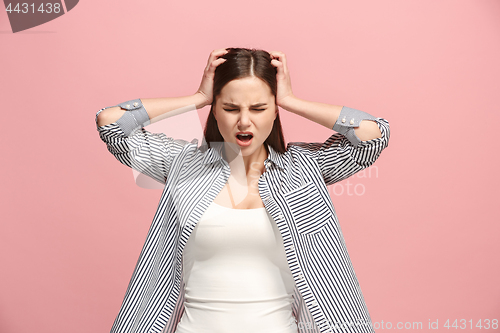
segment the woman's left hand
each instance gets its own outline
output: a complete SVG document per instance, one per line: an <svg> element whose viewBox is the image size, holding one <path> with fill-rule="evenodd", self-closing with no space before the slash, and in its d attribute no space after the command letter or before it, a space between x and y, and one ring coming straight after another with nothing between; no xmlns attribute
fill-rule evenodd
<svg viewBox="0 0 500 333"><path fill-rule="evenodd" d="M276 101L279 107L287 108L283 106L289 101L295 97L292 92L290 76L286 62L286 58L284 53L279 51L270 51L271 59L271 64L277 68L277 92Z"/></svg>

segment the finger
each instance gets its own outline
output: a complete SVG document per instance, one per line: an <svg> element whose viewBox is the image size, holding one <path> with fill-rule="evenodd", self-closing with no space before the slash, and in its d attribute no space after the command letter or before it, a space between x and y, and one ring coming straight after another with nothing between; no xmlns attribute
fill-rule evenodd
<svg viewBox="0 0 500 333"><path fill-rule="evenodd" d="M210 72L215 72L215 68L219 66L219 65L223 63L228 59L223 58L219 58L211 62L207 69Z"/></svg>
<svg viewBox="0 0 500 333"><path fill-rule="evenodd" d="M229 51L230 50L224 48L222 49L217 50L216 55L218 56L228 53Z"/></svg>
<svg viewBox="0 0 500 333"><path fill-rule="evenodd" d="M280 56L278 52L276 51L272 51L274 52L270 53L271 55L271 59L279 60L280 58Z"/></svg>
<svg viewBox="0 0 500 333"><path fill-rule="evenodd" d="M228 52L228 50L224 48L220 48L222 49L216 49L211 52L211 55L216 55L214 56L221 54L226 53L224 52Z"/></svg>
<svg viewBox="0 0 500 333"><path fill-rule="evenodd" d="M272 61L271 59L271 64L276 67L279 73L281 73L283 70L283 64L279 61L275 59L273 59Z"/></svg>
<svg viewBox="0 0 500 333"><path fill-rule="evenodd" d="M214 67L216 67L221 64L225 62L226 61L228 60L224 58L219 58L212 63Z"/></svg>
<svg viewBox="0 0 500 333"><path fill-rule="evenodd" d="M283 65L283 70L286 71L287 69L287 64L286 57L284 53L279 51L274 51L272 54L272 59L281 62Z"/></svg>
<svg viewBox="0 0 500 333"><path fill-rule="evenodd" d="M283 67L286 68L287 66L287 62L286 57L284 53L280 51L276 51L275 53L276 55L283 64Z"/></svg>
<svg viewBox="0 0 500 333"><path fill-rule="evenodd" d="M212 51L207 62L207 69L211 63L216 59L221 56L229 52L229 50L227 49L217 49Z"/></svg>
<svg viewBox="0 0 500 333"><path fill-rule="evenodd" d="M229 50L225 49L217 49L219 50L215 50L213 54L215 58L219 57L229 52Z"/></svg>
<svg viewBox="0 0 500 333"><path fill-rule="evenodd" d="M278 58L284 55L284 53L280 51L274 51L270 52L271 56L277 58Z"/></svg>
<svg viewBox="0 0 500 333"><path fill-rule="evenodd" d="M218 50L220 52L215 53L215 55L214 59L211 60L213 60L226 59L224 58L219 58L221 57L229 52L227 49L222 49Z"/></svg>

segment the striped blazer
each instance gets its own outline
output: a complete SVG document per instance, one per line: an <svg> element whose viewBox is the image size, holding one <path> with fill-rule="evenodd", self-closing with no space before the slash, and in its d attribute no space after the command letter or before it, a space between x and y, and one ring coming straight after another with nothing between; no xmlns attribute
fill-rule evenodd
<svg viewBox="0 0 500 333"><path fill-rule="evenodd" d="M373 164L388 143L390 134L388 120L374 117L383 137L354 144L342 134L334 133L323 143L288 142L286 152L281 154L268 145L269 156L265 161L265 171L258 180L258 188L265 207L276 223L282 237L287 260L295 282L292 310L299 333L354 332L375 332L347 250L335 210L326 186L347 178ZM152 133L139 126L131 131L126 129L119 122L97 127L100 137L106 144L109 151L122 163L164 184L160 201L119 311L110 333L174 333L184 310L184 288L182 272L182 254L188 238L203 214L225 185L230 175L230 168L222 153L223 143L198 146L196 139L191 142L169 137L162 133ZM98 111L96 116L107 107Z"/></svg>

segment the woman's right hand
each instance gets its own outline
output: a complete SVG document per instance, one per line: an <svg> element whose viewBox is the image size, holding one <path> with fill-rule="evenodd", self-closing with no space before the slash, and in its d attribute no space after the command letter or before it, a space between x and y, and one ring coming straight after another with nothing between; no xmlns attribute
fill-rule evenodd
<svg viewBox="0 0 500 333"><path fill-rule="evenodd" d="M199 88L196 93L200 94L204 97L206 101L206 105L212 104L213 98L213 80L216 67L227 60L219 57L227 53L229 51L226 49L218 49L212 51L209 57L206 68L205 68L203 76L202 81Z"/></svg>

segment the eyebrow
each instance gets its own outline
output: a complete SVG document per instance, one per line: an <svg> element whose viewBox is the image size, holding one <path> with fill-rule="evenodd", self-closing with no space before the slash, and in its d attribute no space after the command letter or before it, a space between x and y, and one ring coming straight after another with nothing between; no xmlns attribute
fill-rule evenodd
<svg viewBox="0 0 500 333"><path fill-rule="evenodd" d="M268 104L266 103L259 103L251 105L251 107L256 107L265 106ZM231 103L223 103L223 105L228 106L234 107L238 107L238 105Z"/></svg>

